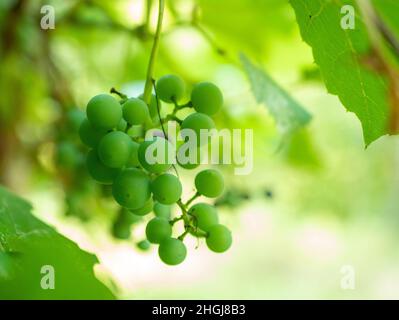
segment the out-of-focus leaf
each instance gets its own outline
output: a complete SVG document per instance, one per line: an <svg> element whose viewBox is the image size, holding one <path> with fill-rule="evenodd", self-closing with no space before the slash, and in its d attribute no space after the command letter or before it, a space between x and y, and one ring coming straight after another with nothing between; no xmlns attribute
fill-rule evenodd
<svg viewBox="0 0 399 320"><path fill-rule="evenodd" d="M244 50L257 57L261 57L268 53L267 49L271 39L282 35L286 36L291 31L295 29L295 19L290 15L289 6L287 2L279 0L256 0L252 1L234 0L199 0L198 3L201 9L201 22L204 26L215 34L215 39L221 47L233 51Z"/></svg>
<svg viewBox="0 0 399 320"><path fill-rule="evenodd" d="M319 150L317 149L312 136L307 127L303 129L299 130L292 135L291 135L289 140L285 145L282 153L287 162L299 168L308 169L313 171L320 168L321 164L321 158L320 160Z"/></svg>
<svg viewBox="0 0 399 320"><path fill-rule="evenodd" d="M31 215L31 205L0 186L0 299L114 299L113 295L109 289L94 276L93 267L98 262L97 257L80 249L75 243L56 232L55 230ZM44 276L51 274L45 270L44 266L51 266L54 271L54 289L42 289L41 282Z"/></svg>
<svg viewBox="0 0 399 320"><path fill-rule="evenodd" d="M302 37L312 48L315 61L319 66L329 92L338 96L348 111L354 112L361 122L363 129L363 134L366 145L386 134L391 133L390 124L390 112L394 107L390 102L390 96L391 90L389 81L385 74L373 70L372 63L375 59L364 23L360 18L360 11L355 5L355 1L307 0L290 0L295 11L300 28ZM341 8L345 5L353 5L356 9L355 29L342 29L341 20L344 16L341 12Z"/></svg>
<svg viewBox="0 0 399 320"><path fill-rule="evenodd" d="M385 20L384 21L390 29L396 35L394 36L399 37L399 21L398 17L399 7L399 1L395 0L373 0L373 4L376 9L381 17Z"/></svg>
<svg viewBox="0 0 399 320"><path fill-rule="evenodd" d="M241 55L241 60L250 82L252 91L258 103L264 104L269 110L276 122L278 127L284 134L288 134L299 128L305 126L311 119L311 115L296 101L283 89L263 70L251 63L251 62L245 55Z"/></svg>

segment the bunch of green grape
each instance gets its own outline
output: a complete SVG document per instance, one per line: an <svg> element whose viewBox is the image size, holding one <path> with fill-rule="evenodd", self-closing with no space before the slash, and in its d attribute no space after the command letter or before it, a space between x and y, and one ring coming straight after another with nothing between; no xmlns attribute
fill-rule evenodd
<svg viewBox="0 0 399 320"><path fill-rule="evenodd" d="M61 183L64 192L65 208L65 215L69 216L73 216L83 221L89 220L92 216L88 204L89 199L92 199L104 186L94 186L91 180L87 173L85 162L85 154L86 150L79 144L77 135L80 126L85 117L85 113L76 107L68 106L68 109L59 120L57 124L57 129L54 133L53 166L58 179ZM51 169L47 167L50 173L55 173Z"/></svg>
<svg viewBox="0 0 399 320"><path fill-rule="evenodd" d="M147 149L155 146L166 154L172 146L166 134L153 137L149 139L144 139L147 130L161 127L164 133L163 124L169 121L176 121L181 129L192 129L198 136L201 129L214 129L215 125L211 117L219 111L223 103L223 97L219 88L212 83L204 82L195 85L192 90L190 102L179 104L185 93L185 85L182 79L175 75L165 75L154 84L155 94L151 94L151 99L148 105L143 101L143 94L135 98L129 98L118 92L119 101L111 95L105 94L96 95L88 103L85 118L80 126L79 135L82 142L90 148L86 158L87 169L92 178L99 183L112 186L112 195L121 208L112 228L114 236L121 239L129 238L131 224L146 220L146 239L137 244L144 251L151 244L159 245L158 252L160 259L168 265L177 265L184 261L187 251L184 240L187 235L205 239L207 245L210 250L220 253L228 250L232 243L231 231L220 223L215 206L203 202L192 204L199 196L217 199L224 191L224 179L218 170L207 169L198 173L195 178L196 194L184 203L181 198L183 189L174 164L176 159L167 158L163 161L150 161L145 158ZM161 101L175 106L172 112L161 118ZM176 114L183 108L195 109L186 117L180 120ZM184 232L176 236L173 229L178 222L184 226ZM176 205L180 208L181 214L171 218L172 205ZM186 169L195 169L200 163L181 164L177 161L180 166Z"/></svg>

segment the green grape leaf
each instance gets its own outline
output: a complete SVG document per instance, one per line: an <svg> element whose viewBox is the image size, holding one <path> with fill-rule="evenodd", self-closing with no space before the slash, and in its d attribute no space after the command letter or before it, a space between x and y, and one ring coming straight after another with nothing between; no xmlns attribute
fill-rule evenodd
<svg viewBox="0 0 399 320"><path fill-rule="evenodd" d="M251 63L251 62L245 55L241 54L240 58L250 83L253 94L257 102L266 106L275 120L278 128L285 136L304 126L311 120L311 115L296 101L270 77L265 71Z"/></svg>
<svg viewBox="0 0 399 320"><path fill-rule="evenodd" d="M52 228L33 216L31 212L32 207L28 202L14 195L0 185L0 299L111 299L115 298L109 289L95 277L93 267L98 261L96 256L82 250L73 242L57 232Z"/></svg>
<svg viewBox="0 0 399 320"><path fill-rule="evenodd" d="M395 97L395 83L390 83L389 68L376 52L370 41L367 29L361 16L361 12L354 0L343 1L339 0L289 0L295 11L302 37L312 48L315 62L319 65L322 75L329 93L337 95L347 110L356 114L362 124L364 140L367 146L383 135L395 133L396 129L393 120L394 111L398 102ZM344 5L351 5L355 10L355 29L342 28L341 23L346 14L341 12Z"/></svg>

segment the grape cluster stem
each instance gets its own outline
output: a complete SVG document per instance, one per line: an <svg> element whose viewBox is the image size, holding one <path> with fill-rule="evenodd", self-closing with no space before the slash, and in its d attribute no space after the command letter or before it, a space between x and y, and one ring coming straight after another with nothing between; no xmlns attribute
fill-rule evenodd
<svg viewBox="0 0 399 320"><path fill-rule="evenodd" d="M172 225L181 220L185 221L184 222L184 226L185 230L182 235L179 236L178 239L183 240L184 238L190 231L198 237L205 237L205 239L208 235L207 232L198 229L196 221L196 218L189 213L187 209L190 204L198 197L201 195L198 192L184 204L180 198L177 202L177 204L180 208L182 212L182 215L170 221Z"/></svg>
<svg viewBox="0 0 399 320"><path fill-rule="evenodd" d="M152 87L152 83L154 67L157 54L159 47L160 38L161 34L163 18L165 5L165 0L159 0L159 4L158 15L157 25L152 48L149 62L147 70L147 74L144 91L143 99L145 103L150 104L151 95Z"/></svg>

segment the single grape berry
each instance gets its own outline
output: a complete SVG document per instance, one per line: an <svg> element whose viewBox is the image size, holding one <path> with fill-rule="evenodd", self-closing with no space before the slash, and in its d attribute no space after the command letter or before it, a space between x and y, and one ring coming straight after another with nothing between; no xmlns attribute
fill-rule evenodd
<svg viewBox="0 0 399 320"><path fill-rule="evenodd" d="M178 165L185 169L190 170L197 168L201 163L202 158L201 155L201 149L199 148L188 148L187 149L185 145L179 147L177 151L177 157L176 157Z"/></svg>
<svg viewBox="0 0 399 320"><path fill-rule="evenodd" d="M139 125L135 125L131 127L127 130L127 133L130 137L135 138L139 138L143 136L145 132L143 126Z"/></svg>
<svg viewBox="0 0 399 320"><path fill-rule="evenodd" d="M96 148L101 139L107 132L106 130L96 128L91 125L91 124L86 117L81 124L80 128L79 129L79 135L81 140L85 145L89 147Z"/></svg>
<svg viewBox="0 0 399 320"><path fill-rule="evenodd" d="M69 142L62 142L57 146L56 151L56 164L61 168L68 169L68 170L76 168L81 162L82 161L82 157L79 151L74 144L73 144Z"/></svg>
<svg viewBox="0 0 399 320"><path fill-rule="evenodd" d="M220 224L219 224L211 226L208 231L208 235L206 239L206 243L209 249L215 252L220 253L224 252L229 249L232 243L232 238L230 230L224 226Z"/></svg>
<svg viewBox="0 0 399 320"><path fill-rule="evenodd" d="M159 246L158 251L159 256L162 261L166 264L171 265L177 265L183 262L185 258L187 253L187 249L182 241L174 238L169 238L162 241Z"/></svg>
<svg viewBox="0 0 399 320"><path fill-rule="evenodd" d="M100 94L93 97L88 103L86 111L87 117L92 125L98 128L109 130L115 128L119 123L122 117L122 109L119 103L115 98L110 95L106 94Z"/></svg>
<svg viewBox="0 0 399 320"><path fill-rule="evenodd" d="M151 194L150 187L150 179L145 173L138 169L134 168L129 168L122 171L116 178L113 183L112 192L115 199L121 206L133 210L135 210L143 207L150 198Z"/></svg>
<svg viewBox="0 0 399 320"><path fill-rule="evenodd" d="M125 132L127 128L127 123L122 117L116 129L119 131Z"/></svg>
<svg viewBox="0 0 399 320"><path fill-rule="evenodd" d="M160 78L156 83L156 91L160 99L165 102L170 103L177 102L183 97L185 89L185 85L183 80L179 76L173 75L165 75Z"/></svg>
<svg viewBox="0 0 399 320"><path fill-rule="evenodd" d="M91 177L98 182L104 184L112 184L114 179L115 179L121 170L110 168L104 165L100 160L96 151L93 149L88 152L86 161L87 169Z"/></svg>
<svg viewBox="0 0 399 320"><path fill-rule="evenodd" d="M186 117L183 121L181 125L181 130L188 129L192 130L192 132L195 136L196 140L190 142L190 139L186 139L190 143L197 143L197 147L207 144L210 138L201 138L201 131L206 136L209 132L207 131L215 128L214 122L208 115L201 113L195 112Z"/></svg>
<svg viewBox="0 0 399 320"><path fill-rule="evenodd" d="M157 108L157 104L157 100L155 95L153 94L151 94L151 97L149 105L148 105L150 116L153 120L153 118L158 118L158 107L161 111L161 105L160 103ZM142 93L138 98L142 100L144 95Z"/></svg>
<svg viewBox="0 0 399 320"><path fill-rule="evenodd" d="M126 164L129 167L136 167L140 166L140 163L138 157L138 151L140 144L135 141L132 140L131 143L131 152L128 160Z"/></svg>
<svg viewBox="0 0 399 320"><path fill-rule="evenodd" d="M137 215L125 208L121 208L120 212L119 213L118 219L122 221L127 224L131 225L139 222L142 220L142 216Z"/></svg>
<svg viewBox="0 0 399 320"><path fill-rule="evenodd" d="M126 134L122 132L118 131L112 131L114 132L107 133L101 140L98 147L98 152L100 160L107 166L113 168L121 168L126 165L128 161L131 154L132 149L132 141L130 137Z"/></svg>
<svg viewBox="0 0 399 320"><path fill-rule="evenodd" d="M153 196L155 200L162 204L169 205L175 203L180 199L182 192L182 186L180 181L175 175L169 174L163 174L154 179L154 180L151 184L151 191L153 192Z"/></svg>
<svg viewBox="0 0 399 320"><path fill-rule="evenodd" d="M155 202L154 205L153 210L156 216L160 218L163 218L169 220L171 216L171 206L169 205L165 205L158 202Z"/></svg>
<svg viewBox="0 0 399 320"><path fill-rule="evenodd" d="M67 124L70 129L75 133L78 132L80 127L82 123L85 119L86 117L84 111L83 111L79 109L75 108L68 111L66 116L67 120Z"/></svg>
<svg viewBox="0 0 399 320"><path fill-rule="evenodd" d="M172 144L167 140L161 137L157 137L152 140L147 140L141 143L138 150L138 156L140 164L148 171L154 173L162 173L168 170L172 166L174 154L174 148Z"/></svg>
<svg viewBox="0 0 399 320"><path fill-rule="evenodd" d="M126 240L130 238L131 234L131 225L124 222L125 221L119 220L117 220L113 223L112 228L112 235L117 239Z"/></svg>
<svg viewBox="0 0 399 320"><path fill-rule="evenodd" d="M149 249L151 245L151 243L147 240L143 240L139 242L138 241L137 246L140 250L145 251L149 250Z"/></svg>
<svg viewBox="0 0 399 320"><path fill-rule="evenodd" d="M202 82L195 85L192 90L191 97L191 101L194 108L197 112L200 112L211 116L217 113L221 108L223 104L223 96L220 90L217 86L212 83L208 82Z"/></svg>
<svg viewBox="0 0 399 320"><path fill-rule="evenodd" d="M224 189L224 181L223 177L219 171L212 169L208 169L200 172L196 175L195 180L195 185L197 190L200 194L210 198L215 198L221 195Z"/></svg>
<svg viewBox="0 0 399 320"><path fill-rule="evenodd" d="M214 225L218 224L219 222L218 215L216 210L215 207L206 203L198 203L194 205L189 209L189 214L193 216L194 218L194 225L195 225L199 228L205 231L207 231Z"/></svg>
<svg viewBox="0 0 399 320"><path fill-rule="evenodd" d="M130 98L124 103L122 107L123 113L123 117L129 124L134 125L139 125L145 123L146 120L149 119L149 109L145 102L142 100L138 98Z"/></svg>
<svg viewBox="0 0 399 320"><path fill-rule="evenodd" d="M158 244L162 242L164 240L171 237L172 232L172 228L168 220L161 218L156 217L149 221L146 227L146 236L149 242Z"/></svg>
<svg viewBox="0 0 399 320"><path fill-rule="evenodd" d="M135 215L139 216L143 216L149 214L153 209L154 203L152 199L153 198L150 198L143 207L140 208L135 210L131 210L131 212Z"/></svg>

